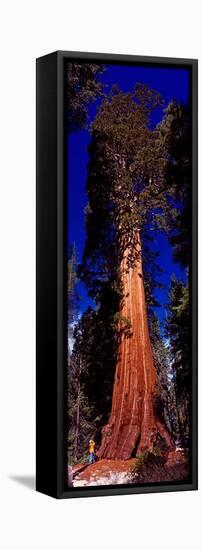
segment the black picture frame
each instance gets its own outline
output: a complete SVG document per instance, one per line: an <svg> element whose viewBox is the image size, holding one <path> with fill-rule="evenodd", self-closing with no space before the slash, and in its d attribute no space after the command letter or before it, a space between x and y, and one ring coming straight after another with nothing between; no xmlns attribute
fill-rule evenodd
<svg viewBox="0 0 202 550"><path fill-rule="evenodd" d="M60 498L163 492L169 491L196 490L198 486L198 378L197 355L197 319L198 315L197 304L198 287L197 274L197 213L198 205L197 192L198 170L198 61L194 59L183 59L92 53L58 51L36 59L36 136L37 140L36 151L36 204L37 208L36 241L37 250L36 259L36 289L37 293L36 314L36 484L36 490L59 499ZM64 156L64 60L89 60L101 62L136 64L140 63L151 66L189 67L191 71L192 121L192 466L192 479L190 483L168 483L143 486L119 486L72 488L66 489L66 451L65 440L66 418L66 332L67 320L66 305L67 297L66 264L67 258L66 225L67 212L66 165Z"/></svg>

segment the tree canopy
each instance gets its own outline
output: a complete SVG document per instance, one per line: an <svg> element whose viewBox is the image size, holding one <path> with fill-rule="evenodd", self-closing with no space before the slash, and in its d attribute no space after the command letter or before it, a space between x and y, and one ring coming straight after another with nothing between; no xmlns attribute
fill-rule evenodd
<svg viewBox="0 0 202 550"><path fill-rule="evenodd" d="M66 87L67 89L66 100L68 124L67 123L68 132L74 132L86 127L88 115L88 107L90 102L95 101L101 92L102 86L97 76L102 72L102 65L89 63L74 63L68 62L67 67L67 77Z"/></svg>
<svg viewBox="0 0 202 550"><path fill-rule="evenodd" d="M144 85L138 84L133 93L124 93L117 91L105 99L92 125L92 139L89 148L90 157L88 171L87 187L88 203L86 210L86 241L83 259L83 271L82 275L93 296L101 285L111 276L113 285L118 273L123 250L128 249L128 263L135 262L136 250L134 244L134 232L138 229L151 230L155 228L167 231L172 229L176 215L176 210L170 183L166 180L165 175L168 159L168 144L163 135L163 127L166 121L152 129L150 121L151 116L155 109L163 105L163 100L157 92L150 90Z"/></svg>

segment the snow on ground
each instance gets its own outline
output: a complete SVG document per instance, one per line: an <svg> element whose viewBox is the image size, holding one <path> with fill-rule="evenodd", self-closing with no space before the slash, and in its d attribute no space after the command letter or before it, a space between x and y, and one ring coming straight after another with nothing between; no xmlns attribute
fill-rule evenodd
<svg viewBox="0 0 202 550"><path fill-rule="evenodd" d="M90 479L89 480L81 479L83 480L74 479L73 484L74 487L89 486L96 486L111 485L122 484L126 484L131 482L131 479L130 474L127 474L123 472L118 472L116 473L112 472L108 475L110 476L106 476L100 477L98 480L96 475L92 475Z"/></svg>

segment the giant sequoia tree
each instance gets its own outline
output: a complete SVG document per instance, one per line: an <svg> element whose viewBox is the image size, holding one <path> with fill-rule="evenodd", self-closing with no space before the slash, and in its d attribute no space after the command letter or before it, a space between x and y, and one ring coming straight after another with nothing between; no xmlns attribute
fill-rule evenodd
<svg viewBox="0 0 202 550"><path fill-rule="evenodd" d="M162 129L165 123L152 130L150 123L150 117L156 108L162 107L163 101L159 94L143 85L137 85L134 93L125 94L117 91L104 101L93 124L87 187L89 202L86 211L86 228L87 236L83 259L82 276L89 289L89 293L100 304L107 287L109 291L109 307L112 298L113 304L117 303L117 310L114 314L114 323L118 338L116 364L110 417L103 429L101 446L99 453L100 457L127 459L135 452L151 448L161 437L169 447L173 445L169 433L154 407L154 399L157 383L157 375L154 365L148 326L142 259L142 247L141 234L143 230L157 228L167 230L174 214L172 195L165 179L165 170L167 163L167 151L165 141L162 136Z"/></svg>

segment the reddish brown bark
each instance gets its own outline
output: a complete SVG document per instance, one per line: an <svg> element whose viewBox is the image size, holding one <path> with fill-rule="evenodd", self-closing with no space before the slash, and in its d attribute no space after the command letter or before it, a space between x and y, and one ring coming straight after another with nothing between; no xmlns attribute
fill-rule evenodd
<svg viewBox="0 0 202 550"><path fill-rule="evenodd" d="M143 279L141 245L139 232L136 232L134 244L137 258L133 267L128 267L128 250L125 251L121 266L123 297L120 314L122 319L127 318L131 324L130 335L123 331L121 335L113 391L111 416L108 423L103 429L101 446L99 452L99 458L122 459L130 458L135 449L141 452L152 447L156 440L159 433L165 441L168 447L172 447L172 441L166 429L155 416L153 404L153 397L157 380L152 354L148 325L144 286Z"/></svg>

